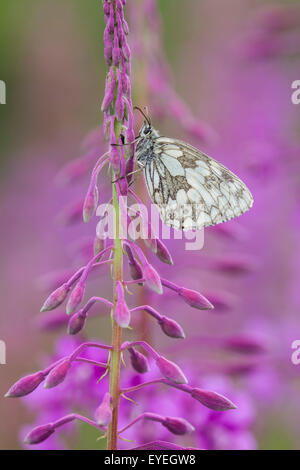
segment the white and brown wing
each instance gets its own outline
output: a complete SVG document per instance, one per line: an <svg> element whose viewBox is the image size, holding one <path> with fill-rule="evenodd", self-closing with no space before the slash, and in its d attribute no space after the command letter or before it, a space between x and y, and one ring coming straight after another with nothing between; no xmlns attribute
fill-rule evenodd
<svg viewBox="0 0 300 470"><path fill-rule="evenodd" d="M153 158L149 159L145 167L145 177L149 193L153 202L157 205L163 222L178 230L187 230L198 229L227 221L242 214L251 208L253 201L252 195L244 183L228 169L221 164L187 143L166 137L159 137L154 141Z"/></svg>

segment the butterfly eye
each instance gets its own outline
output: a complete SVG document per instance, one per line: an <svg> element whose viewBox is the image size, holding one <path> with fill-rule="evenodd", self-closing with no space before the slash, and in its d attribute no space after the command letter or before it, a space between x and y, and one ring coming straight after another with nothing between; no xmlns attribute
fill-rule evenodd
<svg viewBox="0 0 300 470"><path fill-rule="evenodd" d="M144 130L144 134L146 135L150 133L151 129L150 127L146 127Z"/></svg>

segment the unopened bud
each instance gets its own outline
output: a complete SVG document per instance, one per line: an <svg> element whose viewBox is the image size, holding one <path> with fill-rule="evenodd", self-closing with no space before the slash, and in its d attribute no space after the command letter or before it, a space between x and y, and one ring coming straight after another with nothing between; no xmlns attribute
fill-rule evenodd
<svg viewBox="0 0 300 470"><path fill-rule="evenodd" d="M173 382L179 384L186 384L188 383L187 379L178 365L168 360L162 356L160 356L156 359L156 363L160 371L164 377Z"/></svg>
<svg viewBox="0 0 300 470"><path fill-rule="evenodd" d="M181 326L175 321L167 317L163 316L160 318L159 323L164 333L168 336L174 338L180 338L184 339L185 335L183 330Z"/></svg>
<svg viewBox="0 0 300 470"><path fill-rule="evenodd" d="M83 208L83 219L85 223L88 223L94 214L97 207L99 195L98 194L98 189L96 185L90 188L87 193L84 201Z"/></svg>
<svg viewBox="0 0 300 470"><path fill-rule="evenodd" d="M105 112L109 110L109 108L113 101L115 88L116 83L113 71L111 70L108 74L106 79L105 94L102 103L101 108L102 112Z"/></svg>
<svg viewBox="0 0 300 470"><path fill-rule="evenodd" d="M162 294L163 292L160 276L159 275L152 265L148 264L146 264L143 268L143 275L147 285L150 286L148 287L159 294Z"/></svg>
<svg viewBox="0 0 300 470"><path fill-rule="evenodd" d="M122 122L124 115L125 106L124 108L122 85L120 81L119 84L118 92L115 104L115 109L116 117L118 121Z"/></svg>
<svg viewBox="0 0 300 470"><path fill-rule="evenodd" d="M121 57L121 53L119 45L119 38L117 32L117 28L115 28L114 33L114 45L112 51L112 64L117 67L120 62Z"/></svg>
<svg viewBox="0 0 300 470"><path fill-rule="evenodd" d="M104 396L103 400L99 407L97 408L94 416L95 418L96 423L101 427L107 427L110 423L112 419L112 411L111 407L112 399L110 394L106 393Z"/></svg>
<svg viewBox="0 0 300 470"><path fill-rule="evenodd" d="M27 435L24 440L25 443L30 445L37 444L38 444L44 441L50 436L54 433L55 430L53 425L51 423L45 425L39 426L35 428L29 433Z"/></svg>
<svg viewBox="0 0 300 470"><path fill-rule="evenodd" d="M45 381L44 386L44 388L52 388L58 385L62 382L63 382L71 366L71 361L70 363L69 357L61 362L51 370Z"/></svg>
<svg viewBox="0 0 300 470"><path fill-rule="evenodd" d="M41 312L52 310L62 304L66 297L69 291L69 286L65 283L54 291L50 295L46 300L41 309Z"/></svg>
<svg viewBox="0 0 300 470"><path fill-rule="evenodd" d="M209 310L214 308L212 304L202 295L198 292L196 291L184 288L181 288L178 293L183 299L183 300L187 303L192 307L202 310Z"/></svg>
<svg viewBox="0 0 300 470"><path fill-rule="evenodd" d="M207 407L216 411L224 411L237 408L230 400L221 395L217 393L212 391L195 388L191 391L191 396L197 400L202 404Z"/></svg>
<svg viewBox="0 0 300 470"><path fill-rule="evenodd" d="M157 239L156 242L156 254L161 261L167 264L173 265L173 261L170 253L167 248L164 244L160 239Z"/></svg>
<svg viewBox="0 0 300 470"><path fill-rule="evenodd" d="M110 151L110 163L114 172L119 172L120 170L120 152L117 146L116 145L112 145Z"/></svg>
<svg viewBox="0 0 300 470"><path fill-rule="evenodd" d="M84 328L86 320L86 315L82 313L82 309L80 311L74 314L70 319L68 325L68 334L72 335L76 335L78 333Z"/></svg>
<svg viewBox="0 0 300 470"><path fill-rule="evenodd" d="M75 287L72 292L70 296L67 304L66 309L67 314L69 314L73 313L81 302L83 298L85 290L85 285L79 282Z"/></svg>
<svg viewBox="0 0 300 470"><path fill-rule="evenodd" d="M32 374L22 378L13 385L8 391L5 395L5 397L21 397L29 394L37 388L44 379L45 377L43 373L44 372L39 372Z"/></svg>
<svg viewBox="0 0 300 470"><path fill-rule="evenodd" d="M132 367L138 372L141 373L145 373L149 371L149 364L147 359L144 355L133 348L129 348L128 350L130 354L130 359Z"/></svg>
<svg viewBox="0 0 300 470"><path fill-rule="evenodd" d="M121 177L118 182L120 192L122 196L127 196L128 192L128 185L127 178L125 177Z"/></svg>
<svg viewBox="0 0 300 470"><path fill-rule="evenodd" d="M125 301L123 300L118 300L116 305L115 312L115 319L119 326L123 328L127 328L129 326L131 317L130 312Z"/></svg>
<svg viewBox="0 0 300 470"><path fill-rule="evenodd" d="M174 434L179 435L183 435L194 431L195 429L189 422L182 418L166 417L162 424L164 426L171 432Z"/></svg>

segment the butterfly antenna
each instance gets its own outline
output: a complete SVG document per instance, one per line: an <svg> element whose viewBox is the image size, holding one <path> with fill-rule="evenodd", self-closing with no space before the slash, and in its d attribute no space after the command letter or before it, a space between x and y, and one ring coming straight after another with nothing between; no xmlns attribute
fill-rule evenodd
<svg viewBox="0 0 300 470"><path fill-rule="evenodd" d="M145 119L149 126L149 127L153 127L151 125L151 121L149 117L150 116L147 116L143 110L139 107L138 106L134 106L134 109L138 110L142 115ZM145 109L147 109L146 107Z"/></svg>

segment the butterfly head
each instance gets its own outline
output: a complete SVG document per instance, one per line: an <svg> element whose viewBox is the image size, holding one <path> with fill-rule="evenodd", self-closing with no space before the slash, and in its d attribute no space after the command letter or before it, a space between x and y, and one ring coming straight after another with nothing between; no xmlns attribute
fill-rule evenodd
<svg viewBox="0 0 300 470"><path fill-rule="evenodd" d="M150 140L159 136L159 133L152 127L150 117L148 113L148 110L149 109L145 108L145 113L140 107L136 106L133 108L137 110L141 113L145 120L143 125L140 130L139 134L139 138L142 139L148 139Z"/></svg>
<svg viewBox="0 0 300 470"><path fill-rule="evenodd" d="M143 125L140 130L139 134L140 138L152 139L158 137L159 135L157 131L153 128L149 122L145 121Z"/></svg>

